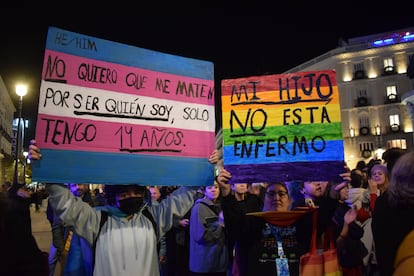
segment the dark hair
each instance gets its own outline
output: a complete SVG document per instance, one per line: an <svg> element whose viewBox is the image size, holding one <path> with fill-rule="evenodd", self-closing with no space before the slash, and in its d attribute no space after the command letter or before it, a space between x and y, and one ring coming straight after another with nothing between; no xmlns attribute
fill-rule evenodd
<svg viewBox="0 0 414 276"><path fill-rule="evenodd" d="M356 169L358 169L362 171L365 170L363 169L367 167L367 166L364 160L360 160L360 162L359 160L356 166Z"/></svg>
<svg viewBox="0 0 414 276"><path fill-rule="evenodd" d="M350 183L352 187L353 188L361 188L363 183L362 175L356 172L356 171L360 169L353 169L351 172L351 179Z"/></svg>
<svg viewBox="0 0 414 276"><path fill-rule="evenodd" d="M302 192L301 192L304 187L304 181L290 181L285 183L288 189L290 198L291 200L292 208L303 205L302 204L303 199L304 201L304 196Z"/></svg>
<svg viewBox="0 0 414 276"><path fill-rule="evenodd" d="M406 151L400 148L389 148L382 154L382 158L386 164L387 170L388 168L388 173L391 174L393 168L398 158L402 156Z"/></svg>

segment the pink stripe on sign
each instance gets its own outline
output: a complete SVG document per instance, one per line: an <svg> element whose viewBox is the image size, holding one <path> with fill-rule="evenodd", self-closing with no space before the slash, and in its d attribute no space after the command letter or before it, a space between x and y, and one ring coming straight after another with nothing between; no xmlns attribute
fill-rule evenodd
<svg viewBox="0 0 414 276"><path fill-rule="evenodd" d="M152 126L110 122L89 120L76 118L50 116L43 114L39 114L37 119L36 140L40 148L66 150L73 150L97 152L104 152L134 154L143 154L163 156L176 156L202 158L208 158L214 149L215 143L215 133L173 128L153 127Z"/></svg>
<svg viewBox="0 0 414 276"><path fill-rule="evenodd" d="M42 74L43 80L70 84L80 86L127 93L137 95L180 101L210 105L214 105L214 80L208 80L170 74L117 64L90 59L71 55L49 50L45 50L45 55Z"/></svg>

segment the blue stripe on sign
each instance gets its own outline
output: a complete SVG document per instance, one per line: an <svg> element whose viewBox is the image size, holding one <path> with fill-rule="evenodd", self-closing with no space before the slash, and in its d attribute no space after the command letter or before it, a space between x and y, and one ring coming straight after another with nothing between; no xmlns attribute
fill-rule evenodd
<svg viewBox="0 0 414 276"><path fill-rule="evenodd" d="M212 62L183 57L159 52L129 45L93 37L68 31L53 27L49 27L46 43L46 48L51 50L87 58L146 69L161 72L209 80L214 80L214 65Z"/></svg>
<svg viewBox="0 0 414 276"><path fill-rule="evenodd" d="M153 185L176 186L208 186L214 184L214 166L208 162L207 158L164 157L145 155L121 154L94 152L42 149L42 159L32 161L33 167L33 181L52 183L66 183L70 182L79 183L106 184L130 184Z"/></svg>

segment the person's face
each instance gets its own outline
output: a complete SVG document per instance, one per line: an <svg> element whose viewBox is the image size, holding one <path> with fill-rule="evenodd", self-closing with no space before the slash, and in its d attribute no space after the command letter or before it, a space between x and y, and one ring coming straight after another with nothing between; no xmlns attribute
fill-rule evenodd
<svg viewBox="0 0 414 276"><path fill-rule="evenodd" d="M161 195L160 191L158 187L150 187L150 191L151 197L152 199L158 201L161 196Z"/></svg>
<svg viewBox="0 0 414 276"><path fill-rule="evenodd" d="M206 197L212 201L215 201L219 196L219 192L220 192L218 183L216 181L213 186L207 186L205 187L205 191L204 193L205 197Z"/></svg>
<svg viewBox="0 0 414 276"><path fill-rule="evenodd" d="M247 185L248 184L244 183L233 184L233 189L235 193L243 194L247 192Z"/></svg>
<svg viewBox="0 0 414 276"><path fill-rule="evenodd" d="M74 196L80 197L84 195L86 193L88 186L87 184L78 184L70 183L69 186L70 190Z"/></svg>
<svg viewBox="0 0 414 276"><path fill-rule="evenodd" d="M367 169L365 169L361 171L362 173L362 177L363 181L367 181L368 177L368 173Z"/></svg>
<svg viewBox="0 0 414 276"><path fill-rule="evenodd" d="M321 197L325 192L328 182L326 181L311 181L309 182L304 182L304 188L303 190L305 198L309 198L314 199Z"/></svg>
<svg viewBox="0 0 414 276"><path fill-rule="evenodd" d="M339 193L339 200L344 201L348 199L349 195L349 188L350 187L346 186L340 190Z"/></svg>
<svg viewBox="0 0 414 276"><path fill-rule="evenodd" d="M117 207L119 207L119 201L125 199L133 197L137 197L142 198L144 197L145 193L144 191L135 189L136 188L129 188L129 189L121 191L116 194L115 199Z"/></svg>
<svg viewBox="0 0 414 276"><path fill-rule="evenodd" d="M288 192L285 186L280 184L274 184L268 186L265 194L263 211L288 211L291 202L290 199Z"/></svg>
<svg viewBox="0 0 414 276"><path fill-rule="evenodd" d="M371 178L378 184L384 184L386 179L386 176L382 169L375 169L371 171Z"/></svg>

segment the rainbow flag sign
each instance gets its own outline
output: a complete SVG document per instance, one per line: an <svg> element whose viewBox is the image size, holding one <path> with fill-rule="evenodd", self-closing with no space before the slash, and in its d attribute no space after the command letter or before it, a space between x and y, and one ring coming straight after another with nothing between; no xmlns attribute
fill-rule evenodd
<svg viewBox="0 0 414 276"><path fill-rule="evenodd" d="M295 180L318 181L340 180L339 174L344 172L344 150L342 134L339 98L335 71L327 70L275 75L256 76L244 78L222 80L221 85L222 95L223 141L223 155L225 168L232 173L231 183L245 183L275 181L291 181Z"/></svg>
<svg viewBox="0 0 414 276"><path fill-rule="evenodd" d="M50 27L48 31L41 83L36 131L36 141L42 152L41 160L34 162L33 181L63 183L69 182L80 183L115 184L168 185L211 185L214 180L214 167L207 161L215 145L214 69L211 62L181 57L135 47Z"/></svg>

